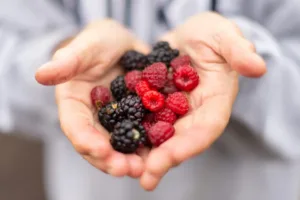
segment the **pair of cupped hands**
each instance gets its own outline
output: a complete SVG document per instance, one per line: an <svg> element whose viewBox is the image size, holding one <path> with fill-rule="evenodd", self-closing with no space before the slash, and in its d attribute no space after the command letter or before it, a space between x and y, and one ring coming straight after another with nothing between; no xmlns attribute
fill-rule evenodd
<svg viewBox="0 0 300 200"><path fill-rule="evenodd" d="M110 19L106 19L93 22L75 37L56 51L51 61L43 65L36 73L36 80L42 85L56 85L56 101L58 106L61 128L76 150L91 164L104 172L116 177L127 176L140 179L141 186L146 190L154 190L164 175L172 168L206 150L223 132L229 120L234 102L238 92L238 79L239 75L250 77L261 77L266 71L266 67L262 58L255 53L254 45L243 37L242 33L233 22L217 14L209 12L194 16L159 39L170 42L171 47L179 49L181 54L187 54L191 57L193 65L199 74L201 81L197 88L189 94L190 106L190 112L175 123L176 135L157 148L140 150L137 154L127 155L114 151L109 142L109 134L98 122L96 111L93 107L90 98L90 92L96 85L104 85L108 86L113 79L122 72L118 64L119 58L128 50L133 49L147 54L152 49L146 44L137 38L122 25Z"/></svg>

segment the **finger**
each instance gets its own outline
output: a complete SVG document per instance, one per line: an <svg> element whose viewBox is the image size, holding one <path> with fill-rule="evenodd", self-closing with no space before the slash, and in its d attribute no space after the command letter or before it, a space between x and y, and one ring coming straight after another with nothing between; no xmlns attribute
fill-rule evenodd
<svg viewBox="0 0 300 200"><path fill-rule="evenodd" d="M146 148L141 148L137 150L137 155L139 155L145 163L147 159L150 152L150 149L145 147Z"/></svg>
<svg viewBox="0 0 300 200"><path fill-rule="evenodd" d="M56 52L53 57L53 60L43 65L36 73L36 80L40 83L46 85L53 85L62 83L67 81L79 74L96 65L101 66L104 72L109 67L115 64L124 53L126 51L134 48L135 47L144 50L148 47L140 41L136 41L132 35L127 30L116 23L109 22L105 22L97 24L89 28L87 28L78 35L70 44Z"/></svg>
<svg viewBox="0 0 300 200"><path fill-rule="evenodd" d="M151 151L147 160L146 165L145 171L142 176L140 180L140 183L142 187L146 190L151 191L155 189L163 176L175 163L171 152L170 149L167 148L163 146L161 146Z"/></svg>
<svg viewBox="0 0 300 200"><path fill-rule="evenodd" d="M147 190L152 190L156 188L162 178L169 170L171 168L199 154L208 148L221 134L228 123L231 111L232 99L231 97L223 96L216 96L206 101L201 107L196 110L194 114L189 116L186 119L180 120L175 125L176 131L176 135L163 144L158 148L150 153L148 161L147 160L145 171L141 178L141 185ZM192 123L191 127L186 128L187 121L191 121Z"/></svg>
<svg viewBox="0 0 300 200"><path fill-rule="evenodd" d="M144 164L142 158L137 155L133 155L135 154L131 155L128 155L127 157L129 164L129 171L128 175L133 178L137 178L140 177L143 172L144 168Z"/></svg>
<svg viewBox="0 0 300 200"><path fill-rule="evenodd" d="M128 160L122 155L121 155L117 153L111 156L106 160L97 159L93 157L89 156L83 156L88 162L96 168L106 173L116 177L122 177L128 174L129 170ZM123 164L126 163L126 165Z"/></svg>
<svg viewBox="0 0 300 200"><path fill-rule="evenodd" d="M88 156L94 160L98 161L90 164L96 165L99 169L104 170L114 176L123 176L127 174L129 170L129 165L125 155L119 153L114 151L111 146L109 142L109 136L102 126L97 126L97 129L95 128L92 114L87 106L77 101L71 99L67 99L58 101L59 117L61 124L62 129L66 136L70 141L77 152L85 156Z"/></svg>
<svg viewBox="0 0 300 200"><path fill-rule="evenodd" d="M239 73L244 76L251 77L259 77L263 75L266 71L266 66L264 61L259 55L255 53L255 46L250 42L243 37L237 32L233 31L229 31L225 30L213 36L214 44L213 46L215 51L221 55L228 62L231 67Z"/></svg>

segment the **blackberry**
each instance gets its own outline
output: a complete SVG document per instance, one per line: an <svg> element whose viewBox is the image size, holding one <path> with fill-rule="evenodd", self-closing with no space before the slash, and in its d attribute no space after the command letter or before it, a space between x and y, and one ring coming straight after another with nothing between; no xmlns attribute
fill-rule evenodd
<svg viewBox="0 0 300 200"><path fill-rule="evenodd" d="M146 112L146 111L143 105L142 101L139 96L131 94L129 94L129 95L121 99L121 100L118 104L118 109L117 111L118 113L131 121L138 122L140 123L142 120Z"/></svg>
<svg viewBox="0 0 300 200"><path fill-rule="evenodd" d="M124 119L124 117L117 112L118 107L118 103L115 101L114 101L101 108L98 113L98 115L99 121L104 128L109 132L112 132L114 127L116 124Z"/></svg>
<svg viewBox="0 0 300 200"><path fill-rule="evenodd" d="M120 100L126 95L127 91L126 85L125 83L124 76L117 76L111 83L110 87L112 94L113 95L115 99L119 101Z"/></svg>
<svg viewBox="0 0 300 200"><path fill-rule="evenodd" d="M120 61L121 66L125 69L125 71L139 70L143 70L146 66L148 61L147 60L147 56L146 56L143 54L133 50L129 50L131 51L127 51L122 57Z"/></svg>
<svg viewBox="0 0 300 200"><path fill-rule="evenodd" d="M172 49L171 48L168 42L164 41L160 41L155 44L154 45L152 49L153 49L153 51L159 50L163 50L162 49L167 51L168 50Z"/></svg>
<svg viewBox="0 0 300 200"><path fill-rule="evenodd" d="M144 128L141 124L128 120L124 120L116 125L113 132L111 136L110 142L112 146L116 151L127 154L133 153L141 146L145 144L146 144L147 138L146 132Z"/></svg>
<svg viewBox="0 0 300 200"><path fill-rule="evenodd" d="M169 66L171 61L178 56L179 56L179 51L176 49L172 49L166 45L164 43L163 45L153 46L155 47L155 51L153 48L153 51L147 56L149 64L152 64L158 62L162 62Z"/></svg>

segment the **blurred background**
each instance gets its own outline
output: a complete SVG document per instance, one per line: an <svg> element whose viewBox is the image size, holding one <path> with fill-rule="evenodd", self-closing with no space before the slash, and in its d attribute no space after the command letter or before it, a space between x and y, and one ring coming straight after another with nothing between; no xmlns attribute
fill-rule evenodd
<svg viewBox="0 0 300 200"><path fill-rule="evenodd" d="M45 200L44 186L43 169L43 146L42 142L31 138L27 138L19 134L8 135L4 134L0 134L0 200Z"/></svg>

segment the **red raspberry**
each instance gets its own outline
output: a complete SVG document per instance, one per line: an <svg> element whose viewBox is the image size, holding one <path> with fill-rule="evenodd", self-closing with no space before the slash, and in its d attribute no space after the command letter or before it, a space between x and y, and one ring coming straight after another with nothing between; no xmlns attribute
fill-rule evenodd
<svg viewBox="0 0 300 200"><path fill-rule="evenodd" d="M163 63L159 62L151 65L144 69L142 77L144 81L145 80L149 83L150 87L152 87L156 89L160 89L160 88L164 87L165 84L167 80L167 75L168 73L166 65Z"/></svg>
<svg viewBox="0 0 300 200"><path fill-rule="evenodd" d="M138 95L138 96L142 98L145 93L151 90L151 89L147 81L141 80L140 83L139 81L135 87L135 90Z"/></svg>
<svg viewBox="0 0 300 200"><path fill-rule="evenodd" d="M164 107L164 96L160 93L156 91L152 90L147 92L146 92L142 98L142 101L145 108L153 112L157 112L158 111Z"/></svg>
<svg viewBox="0 0 300 200"><path fill-rule="evenodd" d="M125 79L126 87L131 91L135 91L135 87L137 84L142 78L142 72L137 70L133 70L133 71L128 72L125 77Z"/></svg>
<svg viewBox="0 0 300 200"><path fill-rule="evenodd" d="M98 110L103 106L111 101L112 97L110 92L109 89L103 86L97 86L93 88L90 95L91 95L91 99L92 103Z"/></svg>
<svg viewBox="0 0 300 200"><path fill-rule="evenodd" d="M171 138L174 134L175 130L172 124L166 122L160 121L159 121L154 125L152 126L148 132L148 136L151 142L154 146L159 146L166 141Z"/></svg>
<svg viewBox="0 0 300 200"><path fill-rule="evenodd" d="M199 83L199 78L198 74L194 68L189 65L185 65L180 67L174 72L173 77L175 85L178 89L185 91L190 91L194 89Z"/></svg>
<svg viewBox="0 0 300 200"><path fill-rule="evenodd" d="M147 114L144 118L142 122L143 127L145 128L146 132L148 132L151 127L156 123L154 114L152 113L148 113L150 114Z"/></svg>
<svg viewBox="0 0 300 200"><path fill-rule="evenodd" d="M171 110L177 114L182 115L183 115L187 113L189 109L189 105L188 100L184 94L180 92L176 92L174 93L169 95L167 99L166 100L166 107L170 108Z"/></svg>
<svg viewBox="0 0 300 200"><path fill-rule="evenodd" d="M167 122L173 124L174 124L177 119L177 116L176 115L171 109L167 108L163 108L163 109L155 113L155 121L162 121Z"/></svg>
<svg viewBox="0 0 300 200"><path fill-rule="evenodd" d="M174 71L178 70L176 69L184 65L190 65L191 61L190 57L187 55L183 55L185 56L180 56L172 60L170 64Z"/></svg>

